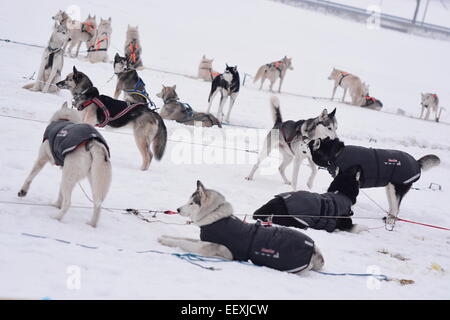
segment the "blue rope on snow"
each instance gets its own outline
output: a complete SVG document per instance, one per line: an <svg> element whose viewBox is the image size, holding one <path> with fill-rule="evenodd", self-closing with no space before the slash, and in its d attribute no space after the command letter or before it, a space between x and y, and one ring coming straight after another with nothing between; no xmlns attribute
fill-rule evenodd
<svg viewBox="0 0 450 320"><path fill-rule="evenodd" d="M389 279L386 275L380 274L360 273L335 273L327 272L312 270L313 271L320 274L324 275L335 276L351 276L370 277L374 277L382 281L389 281Z"/></svg>

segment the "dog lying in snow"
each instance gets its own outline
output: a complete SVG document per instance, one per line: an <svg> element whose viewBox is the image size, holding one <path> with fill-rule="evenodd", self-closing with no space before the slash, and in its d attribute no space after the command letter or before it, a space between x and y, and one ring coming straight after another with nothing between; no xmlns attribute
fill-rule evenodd
<svg viewBox="0 0 450 320"><path fill-rule="evenodd" d="M191 218L194 224L200 227L200 240L165 236L160 237L158 241L165 246L182 248L180 249L205 256L214 256L231 260L246 261L250 260L255 264L293 273L298 273L308 269L319 270L324 266L324 259L319 249L315 245L313 240L299 231L283 227L264 227L260 224L247 224L233 216L233 208L219 192L205 188L202 183L198 181L196 190L189 200L187 204L177 209L179 214Z"/></svg>
<svg viewBox="0 0 450 320"><path fill-rule="evenodd" d="M329 187L327 193L321 194L313 193L306 191L289 192L278 195L253 213L254 220L270 221L280 225L300 228L305 229L309 228L331 232L337 229L357 233L368 230L365 226L353 224L351 217L353 214L351 207L356 203L356 199L359 193L359 186L360 172L358 168L353 168L336 177Z"/></svg>
<svg viewBox="0 0 450 320"><path fill-rule="evenodd" d="M389 211L386 224L393 225L398 215L400 203L406 194L411 188L413 183L419 180L421 173L440 164L440 159L435 155L427 155L417 160L408 153L396 150L366 148L359 146L346 145L338 139L332 140L328 138L323 140L319 139L309 143L313 160L318 165L327 168L334 177L354 168L361 169L360 188L386 187L389 206Z"/></svg>
<svg viewBox="0 0 450 320"><path fill-rule="evenodd" d="M54 114L44 134L44 140L40 147L38 159L18 194L19 197L25 197L33 180L47 162L62 167L62 177L58 200L54 205L61 210L54 218L61 221L69 209L71 202L71 195L75 186L81 179L88 177L91 186L94 205L94 213L89 223L92 227L96 227L99 219L102 204L108 192L111 181L111 166L109 150L106 142L99 132L89 125L81 123L81 119L76 110L69 109L66 102L60 110Z"/></svg>

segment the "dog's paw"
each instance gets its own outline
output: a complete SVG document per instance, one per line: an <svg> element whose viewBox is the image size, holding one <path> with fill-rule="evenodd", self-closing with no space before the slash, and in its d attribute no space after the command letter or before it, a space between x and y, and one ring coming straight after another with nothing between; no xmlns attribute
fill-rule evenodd
<svg viewBox="0 0 450 320"><path fill-rule="evenodd" d="M54 202L50 204L51 206L56 208L61 209L62 205L62 204L57 201L55 202Z"/></svg>
<svg viewBox="0 0 450 320"><path fill-rule="evenodd" d="M94 228L98 227L97 226L97 224L91 221L87 221L86 224Z"/></svg>
<svg viewBox="0 0 450 320"><path fill-rule="evenodd" d="M59 214L55 214L57 215L52 215L51 218L56 220L60 222L61 222L62 218L63 217Z"/></svg>
<svg viewBox="0 0 450 320"><path fill-rule="evenodd" d="M251 181L254 179L252 177L248 176L244 178L246 179L244 180Z"/></svg>
<svg viewBox="0 0 450 320"><path fill-rule="evenodd" d="M367 226L358 224L354 224L352 228L350 230L351 233L355 233L358 234L362 232L368 231L370 229Z"/></svg>
<svg viewBox="0 0 450 320"><path fill-rule="evenodd" d="M21 189L18 193L18 197L25 197L27 195L27 191L26 191L22 189L22 191Z"/></svg>
<svg viewBox="0 0 450 320"><path fill-rule="evenodd" d="M163 245L165 246L172 247L177 247L176 242L176 240L167 236L162 236L158 238L158 242Z"/></svg>

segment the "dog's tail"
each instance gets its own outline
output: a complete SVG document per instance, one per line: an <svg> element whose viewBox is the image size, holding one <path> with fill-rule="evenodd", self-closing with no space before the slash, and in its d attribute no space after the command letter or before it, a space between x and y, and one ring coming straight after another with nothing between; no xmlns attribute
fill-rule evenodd
<svg viewBox="0 0 450 320"><path fill-rule="evenodd" d="M277 96L272 96L270 100L272 113L274 124L277 124L282 122L282 118L280 108L280 102Z"/></svg>
<svg viewBox="0 0 450 320"><path fill-rule="evenodd" d="M154 139L153 140L153 144L152 144L155 157L157 160L161 160L164 154L167 142L167 129L162 118L158 115L160 114L155 113L156 118L158 122L158 130L156 135Z"/></svg>
<svg viewBox="0 0 450 320"><path fill-rule="evenodd" d="M264 65L260 67L257 72L253 80L253 82L255 82L259 80L263 75L266 71L266 65Z"/></svg>
<svg viewBox="0 0 450 320"><path fill-rule="evenodd" d="M431 155L428 155L424 156L417 160L422 171L426 171L434 167L439 165L441 162L440 158L435 155L429 154Z"/></svg>
<svg viewBox="0 0 450 320"><path fill-rule="evenodd" d="M111 164L108 151L104 144L98 141L94 140L91 145L89 150L92 156L92 163L90 173L91 178L92 196L93 194L94 207L99 208L106 197L109 190L112 178L112 171Z"/></svg>

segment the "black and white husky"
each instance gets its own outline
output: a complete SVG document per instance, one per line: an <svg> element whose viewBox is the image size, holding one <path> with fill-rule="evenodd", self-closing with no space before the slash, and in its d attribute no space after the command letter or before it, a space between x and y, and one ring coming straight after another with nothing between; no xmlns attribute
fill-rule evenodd
<svg viewBox="0 0 450 320"><path fill-rule="evenodd" d="M346 145L338 139L330 139L328 138L323 140L319 139L309 143L313 160L317 165L328 168L330 173L335 176L352 169L357 168L361 171L360 188L386 187L389 209L387 220L387 225L393 225L398 215L400 205L402 200L406 194L411 188L414 182L418 181L421 176L421 173L440 164L440 159L435 155L427 155L417 160L407 153L399 150L377 149L367 148L359 146Z"/></svg>
<svg viewBox="0 0 450 320"><path fill-rule="evenodd" d="M177 209L180 215L191 218L194 224L200 228L200 240L167 236L160 237L157 241L166 246L180 248L185 251L211 257L219 257L230 260L247 261L249 260L256 264L287 272L296 273L309 269L320 270L324 264L323 256L311 238L296 230L284 227L264 227L260 223L254 224L245 223L233 215L233 209L230 203L226 201L225 197L218 192L204 187L202 183L198 181L196 190L189 200L187 204Z"/></svg>
<svg viewBox="0 0 450 320"><path fill-rule="evenodd" d="M228 112L225 121L228 122L230 121L230 114L236 99L239 93L240 87L240 77L236 66L232 67L226 65L226 69L225 72L215 77L212 83L211 90L209 95L208 100L209 105L206 113L210 113L211 108L214 98L218 92L221 96L217 115L217 119L221 122L223 121L223 109L227 99L230 98L230 103Z"/></svg>
<svg viewBox="0 0 450 320"><path fill-rule="evenodd" d="M62 166L62 177L58 200L54 205L61 210L54 218L61 221L71 205L71 194L76 184L86 176L91 185L94 208L94 212L89 225L96 227L99 219L102 204L108 192L112 180L110 156L107 145L101 134L88 124L82 124L78 112L69 108L65 102L61 109L54 114L44 135L44 140L40 147L38 158L18 194L19 197L25 197L33 180L47 162Z"/></svg>
<svg viewBox="0 0 450 320"><path fill-rule="evenodd" d="M104 95L100 95L98 89L94 87L91 81L84 73L80 72L74 67L73 72L67 75L66 79L56 84L59 88L70 90L73 97L73 106L83 113L83 122L101 127L108 126L115 128L120 128L129 125L133 125L135 140L143 159L142 170L148 170L153 157L150 147L152 145L153 151L157 160L160 160L164 154L167 141L167 129L160 115L149 108L147 104L139 103L131 105L127 102L114 99Z"/></svg>
<svg viewBox="0 0 450 320"><path fill-rule="evenodd" d="M246 178L248 180L253 180L254 175L263 160L269 156L273 149L279 149L283 159L279 169L280 174L283 179L284 183L292 186L294 190L297 190L297 182L299 170L301 164L306 157L311 167L311 174L307 183L308 188L312 188L315 177L317 173L317 169L312 159L308 144L310 140L329 137L336 138L337 122L335 115L336 109L329 114L325 108L318 117L306 120L292 121L293 120L283 121L280 110L280 103L278 98L273 96L270 101L274 122L274 126L267 136L257 160L250 173ZM285 174L285 169L294 159L294 167L292 175L292 183L288 180Z"/></svg>

